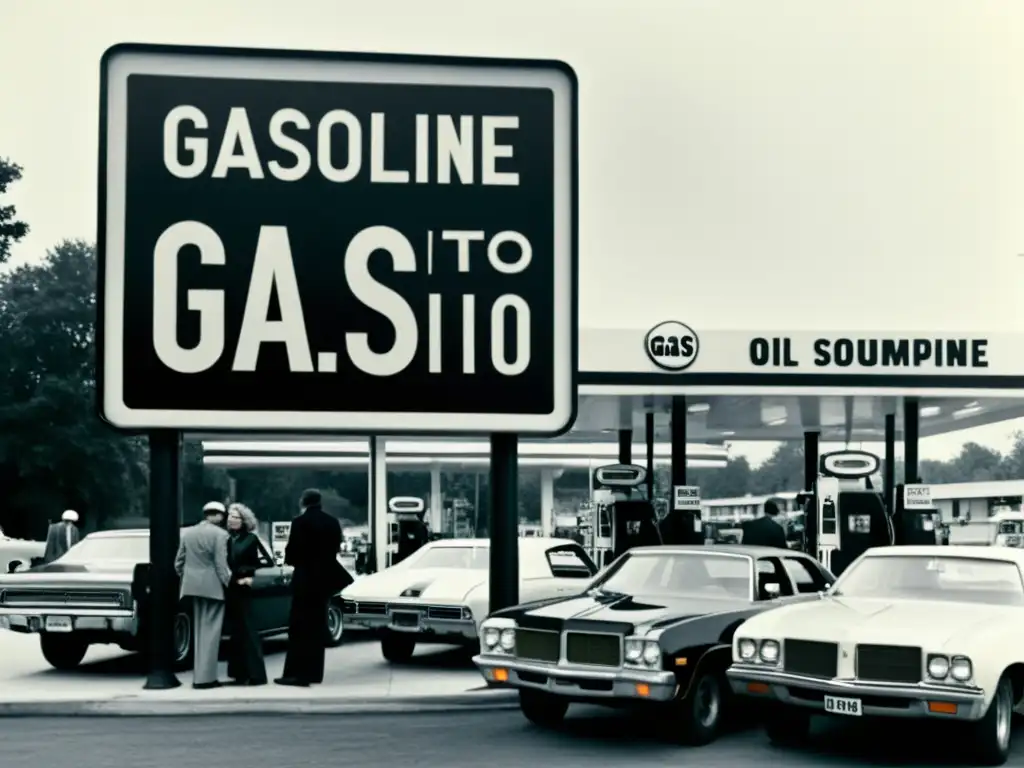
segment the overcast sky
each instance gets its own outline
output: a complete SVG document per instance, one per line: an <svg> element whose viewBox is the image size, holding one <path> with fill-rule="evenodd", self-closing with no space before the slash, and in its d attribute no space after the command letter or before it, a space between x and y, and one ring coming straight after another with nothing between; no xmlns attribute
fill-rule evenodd
<svg viewBox="0 0 1024 768"><path fill-rule="evenodd" d="M758 29L751 41L776 34L780 39L826 4L824 0L737 0L710 3L705 0L520 0L513 3L482 0L182 0L170 4L159 0L0 0L0 156L8 156L25 167L25 177L10 196L33 231L14 252L17 264L39 259L46 249L63 238L95 239L98 64L104 49L117 42L151 42L291 48L528 56L571 59L581 77L581 100L591 104L583 113L581 132L593 145L617 146L617 155L630 160L628 177L619 178L584 162L580 179L589 190L580 238L586 242L588 225L617 220L641 183L661 185L658 159L643 154L644 148L610 140L608 131L642 122L631 112L642 101L665 101L656 71L677 59L692 21L724 28L742 21ZM885 24L923 26L915 19L928 20L936 40L966 26L954 12L940 14L935 10L978 8L977 3L948 0L875 0L846 7L877 9L876 18L847 18L837 28L851 28L860 21L860 35ZM923 458L948 459L969 439L1005 451L1015 430L1024 429L1024 419L922 440ZM987 17L971 17L974 33L992 39L991 67L1008 50L1011 28L1024 32L1024 12L1000 18L1011 2L985 3ZM593 270L581 279L581 305L593 311L616 290L615 281ZM736 444L735 450L759 462L774 446ZM982 296L969 294L958 310L971 312ZM809 78L821 62L809 64L795 70ZM1024 134L1017 133L1016 161L1023 158ZM779 300L779 312L796 305L791 298ZM659 140L670 135L664 126L650 135ZM637 77L645 66L651 74L648 85ZM982 71L980 62L972 61L974 77ZM616 68L631 68L616 80ZM642 293L629 299L643 305Z"/></svg>

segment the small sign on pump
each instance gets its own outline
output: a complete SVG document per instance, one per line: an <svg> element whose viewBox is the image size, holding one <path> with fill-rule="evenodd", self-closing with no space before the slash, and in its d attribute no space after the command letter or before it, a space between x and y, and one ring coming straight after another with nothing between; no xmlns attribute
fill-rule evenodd
<svg viewBox="0 0 1024 768"><path fill-rule="evenodd" d="M904 487L904 509L927 509L933 507L931 497L930 486L925 485L909 484Z"/></svg>
<svg viewBox="0 0 1024 768"><path fill-rule="evenodd" d="M673 493L673 510L699 511L701 507L700 486L681 486L674 486Z"/></svg>

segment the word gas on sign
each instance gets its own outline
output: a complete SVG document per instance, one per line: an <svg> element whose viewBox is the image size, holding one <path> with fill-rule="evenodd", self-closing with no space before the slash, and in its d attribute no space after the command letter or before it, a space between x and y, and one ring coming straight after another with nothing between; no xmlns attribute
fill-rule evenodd
<svg viewBox="0 0 1024 768"><path fill-rule="evenodd" d="M685 324L675 321L665 321L649 331L645 339L645 348L649 358L658 367L674 372L683 371L695 362L699 349L699 341L695 332Z"/></svg>
<svg viewBox="0 0 1024 768"><path fill-rule="evenodd" d="M335 430L364 432L502 432L556 434L569 427L575 415L576 305L576 81L571 69L559 63L117 45L104 56L100 244L103 294L101 399L104 418L119 428Z"/></svg>

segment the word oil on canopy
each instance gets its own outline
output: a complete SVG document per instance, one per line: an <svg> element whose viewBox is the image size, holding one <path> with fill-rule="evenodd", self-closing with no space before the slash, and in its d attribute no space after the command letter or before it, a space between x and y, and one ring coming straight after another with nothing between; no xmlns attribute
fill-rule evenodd
<svg viewBox="0 0 1024 768"><path fill-rule="evenodd" d="M561 64L227 51L136 46L114 50L106 56L104 248L104 417L122 427L323 429L558 433L569 427L575 412L575 77Z"/></svg>

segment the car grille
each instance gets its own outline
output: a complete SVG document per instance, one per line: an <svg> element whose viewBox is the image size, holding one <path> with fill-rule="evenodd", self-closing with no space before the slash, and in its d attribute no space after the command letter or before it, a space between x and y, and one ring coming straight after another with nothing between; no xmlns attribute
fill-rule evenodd
<svg viewBox="0 0 1024 768"><path fill-rule="evenodd" d="M571 663L619 667L622 662L621 638L617 635L568 632L566 636L566 660Z"/></svg>
<svg viewBox="0 0 1024 768"><path fill-rule="evenodd" d="M442 620L451 620L456 621L462 619L462 613L463 609L461 607L439 606L431 606L427 608L428 618Z"/></svg>
<svg viewBox="0 0 1024 768"><path fill-rule="evenodd" d="M560 636L558 632L551 631L524 629L516 629L515 651L517 658L548 662L558 662L560 655Z"/></svg>
<svg viewBox="0 0 1024 768"><path fill-rule="evenodd" d="M114 590L85 591L71 590L43 590L7 589L0 591L0 603L6 606L75 606L124 608L128 603L125 593Z"/></svg>
<svg viewBox="0 0 1024 768"><path fill-rule="evenodd" d="M838 644L821 642L788 639L784 641L783 660L785 671L814 677L833 678L837 675L838 661Z"/></svg>
<svg viewBox="0 0 1024 768"><path fill-rule="evenodd" d="M875 645L858 645L856 649L856 662L855 673L858 679L889 682L908 683L919 683L922 678L922 650L918 647Z"/></svg>

